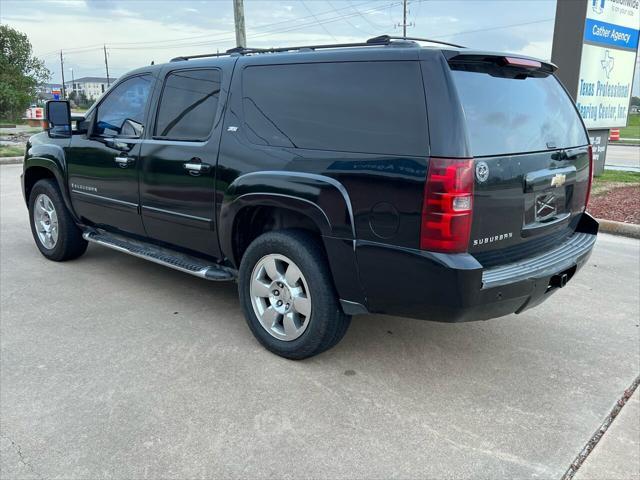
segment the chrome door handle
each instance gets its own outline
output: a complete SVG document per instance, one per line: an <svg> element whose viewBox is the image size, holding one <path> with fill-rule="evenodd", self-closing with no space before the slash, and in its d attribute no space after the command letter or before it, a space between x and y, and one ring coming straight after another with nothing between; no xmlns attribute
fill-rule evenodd
<svg viewBox="0 0 640 480"><path fill-rule="evenodd" d="M183 168L191 175L197 176L202 173L207 172L212 168L209 164L193 161L196 159L192 159L192 160L183 164Z"/></svg>
<svg viewBox="0 0 640 480"><path fill-rule="evenodd" d="M115 157L114 159L117 165L122 168L127 168L127 167L135 162L135 158L127 157Z"/></svg>

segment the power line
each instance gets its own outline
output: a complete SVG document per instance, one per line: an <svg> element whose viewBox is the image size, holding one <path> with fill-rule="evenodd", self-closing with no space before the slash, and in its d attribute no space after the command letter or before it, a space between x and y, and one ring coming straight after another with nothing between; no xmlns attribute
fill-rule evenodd
<svg viewBox="0 0 640 480"><path fill-rule="evenodd" d="M300 0L301 3L306 10L311 14L318 25L322 27L322 28L327 34L333 38L333 40L337 42L337 38L331 34L327 28L319 21L317 16L311 11L304 1L305 0Z"/></svg>
<svg viewBox="0 0 640 480"><path fill-rule="evenodd" d="M505 25L480 29L463 31L449 34L434 36L433 39L445 38L459 35L463 35L473 33L477 33L495 30L512 28L516 27L525 26L553 21L554 21L554 17L549 19L545 19L527 22L515 24Z"/></svg>
<svg viewBox="0 0 640 480"><path fill-rule="evenodd" d="M361 5L358 5L354 6L351 2L351 0L347 0L350 7L356 14L358 16L364 20L367 23L377 30L384 27L377 25L372 22L361 13L356 7Z"/></svg>
<svg viewBox="0 0 640 480"><path fill-rule="evenodd" d="M300 17L295 25L288 28L268 30L251 36L253 38L261 38L266 36L289 32L317 25L322 26L327 23L332 23L336 21L346 21L350 18L359 17L375 28L382 28L372 23L361 11L356 8L365 5L364 3L354 5L349 1L349 7L334 8L330 11L326 11L308 16ZM157 41L129 42L109 42L111 50L144 50L151 49L158 50L187 47L204 46L229 42L233 40L232 33L214 36L208 35L202 35ZM469 34L524 26L553 21L553 18L533 21L464 31L434 36L434 38L445 38ZM65 49L65 55L73 55L103 50L103 45L87 46ZM402 1L398 1L367 9L364 13L371 13L396 6L401 5ZM258 28L270 28L284 24L291 24L291 20L287 20L264 25ZM44 58L57 56L60 51L56 50L39 55ZM337 13L349 9L352 13L341 14L331 17L319 18L328 14ZM188 39L204 38L205 36L210 40L197 42L182 42ZM414 0L414 3L421 4L424 0ZM145 45L152 44L148 47L139 47L133 45ZM305 21L305 19L313 19L313 21ZM328 34L335 38L327 30Z"/></svg>
<svg viewBox="0 0 640 480"><path fill-rule="evenodd" d="M298 23L287 28L267 31L250 35L251 39L261 38L267 36L289 32L315 26L319 24L325 24L343 20L346 17L351 18L356 16L356 13L346 15L342 15L319 20L319 22L313 21L305 23ZM223 43L228 43L233 41L233 37L228 36L219 40L176 44L144 47L109 47L113 50L148 50L174 48L201 46L208 46ZM401 0L378 7L371 8L367 11L377 11L392 6L398 6L402 4ZM291 24L291 20L287 23Z"/></svg>
<svg viewBox="0 0 640 480"><path fill-rule="evenodd" d="M344 21L353 28L357 30L364 31L356 25L350 21L349 21L347 17L344 17ZM334 12L339 13L337 9L335 7L330 1L331 0L326 0L327 4L331 7ZM370 35L375 36L375 33L368 32L364 32L368 34L366 35Z"/></svg>
<svg viewBox="0 0 640 480"><path fill-rule="evenodd" d="M180 42L189 40L202 39L212 39L225 38L234 32L230 31L231 32L218 35L204 34L200 34L193 36L182 37L170 39L127 42L117 41L113 42L109 42L110 48L120 47L150 44L154 46L161 46L159 44ZM328 14L338 13L347 10L354 10L354 6L349 1L349 6L336 8L318 13L305 16L294 19L297 22L307 22L311 19L318 18ZM93 44L65 49L65 53L80 53L102 49L102 44ZM257 26L255 28L260 29L276 27L282 25L290 25L293 20L285 20ZM378 7L373 7L367 11L375 11L399 4L400 2L394 2ZM58 50L52 50L39 55L43 57L54 54L57 54ZM367 2L356 4L357 7L366 6ZM342 17L334 17L333 22L338 20ZM184 46L191 46L185 42ZM305 25L311 25L314 23L308 23ZM360 14L357 10L355 15ZM208 43L203 41L198 43Z"/></svg>
<svg viewBox="0 0 640 480"><path fill-rule="evenodd" d="M336 8L328 1L333 10L314 15L303 2L304 7L312 14L299 18L308 20L292 24L291 20L261 26L267 30L249 36L254 39L261 39L265 37L281 34L314 26L320 26L338 21L343 21L355 27L348 19L358 17L365 19L367 18L350 3L349 7ZM233 32L228 34L211 37L207 41L193 42L181 42L168 45L158 45L154 41L152 46L144 47L114 47L110 45L109 50L165 50L175 48L210 46L217 43L233 43ZM440 35L434 35L433 38L446 38L475 33L533 25L553 21L552 18L512 24L462 31ZM64 50L65 56L92 52L101 50L106 52L106 46L102 45L98 47L85 46L74 49ZM403 1L395 1L390 3L369 8L363 12L370 13L401 5ZM290 25L285 28L273 28L273 26L285 24ZM413 4L421 4L424 0L413 0ZM117 45L124 44L126 42L113 42ZM324 29L330 36L335 39L331 33ZM350 12L340 13L349 8ZM48 56L58 56L59 52ZM165 42L173 42L176 40L165 40ZM150 42L139 42L145 44Z"/></svg>

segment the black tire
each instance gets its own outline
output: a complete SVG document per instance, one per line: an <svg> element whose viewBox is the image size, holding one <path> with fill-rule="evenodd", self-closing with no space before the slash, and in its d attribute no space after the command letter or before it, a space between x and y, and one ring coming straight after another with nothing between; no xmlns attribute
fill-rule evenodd
<svg viewBox="0 0 640 480"><path fill-rule="evenodd" d="M82 237L82 232L75 223L65 204L57 185L53 180L47 179L43 179L38 181L33 187L30 193L28 202L30 226L36 245L43 256L52 261L64 261L74 259L80 256L86 251L88 243ZM58 223L58 235L57 240L52 248L47 248L42 242L37 233L34 221L34 212L36 200L40 194L45 194L51 201L55 209Z"/></svg>
<svg viewBox="0 0 640 480"><path fill-rule="evenodd" d="M318 238L311 234L301 230L283 230L263 234L251 243L244 255L241 262L238 281L240 302L248 325L254 335L263 346L275 354L290 359L304 359L326 351L338 343L344 336L352 319L341 310L323 248ZM254 267L264 257L271 254L283 255L295 263L306 280L311 296L311 312L306 329L297 339L289 341L281 340L271 335L261 324L252 305L250 288Z"/></svg>

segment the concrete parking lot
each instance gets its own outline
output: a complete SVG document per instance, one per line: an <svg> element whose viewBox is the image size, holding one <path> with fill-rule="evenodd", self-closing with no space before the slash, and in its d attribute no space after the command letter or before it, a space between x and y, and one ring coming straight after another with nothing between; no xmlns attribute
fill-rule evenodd
<svg viewBox="0 0 640 480"><path fill-rule="evenodd" d="M590 262L572 282L540 307L517 316L466 324L442 324L374 315L355 317L347 337L333 350L307 361L291 362L268 353L253 338L243 320L233 284L214 284L100 247L90 246L86 256L66 264L46 261L33 244L18 183L21 165L1 166L0 286L1 290L0 446L2 478L470 478L560 478L640 370L640 242L601 234ZM639 474L640 462L637 452L617 449L626 479Z"/></svg>

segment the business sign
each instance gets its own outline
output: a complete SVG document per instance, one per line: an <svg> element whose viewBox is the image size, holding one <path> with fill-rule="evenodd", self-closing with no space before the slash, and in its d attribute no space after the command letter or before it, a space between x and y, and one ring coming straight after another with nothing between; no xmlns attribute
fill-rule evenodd
<svg viewBox="0 0 640 480"><path fill-rule="evenodd" d="M592 145L592 149L594 166L594 175L598 176L604 172L604 168L609 136L609 132L608 128L603 130L590 130L589 132L590 144Z"/></svg>
<svg viewBox="0 0 640 480"><path fill-rule="evenodd" d="M54 100L60 100L61 90L62 89L55 89L55 88L51 90L51 94L52 94Z"/></svg>
<svg viewBox="0 0 640 480"><path fill-rule="evenodd" d="M626 126L639 38L640 22L640 0L588 0L584 27L583 44L576 98L577 106L588 129L620 127Z"/></svg>

